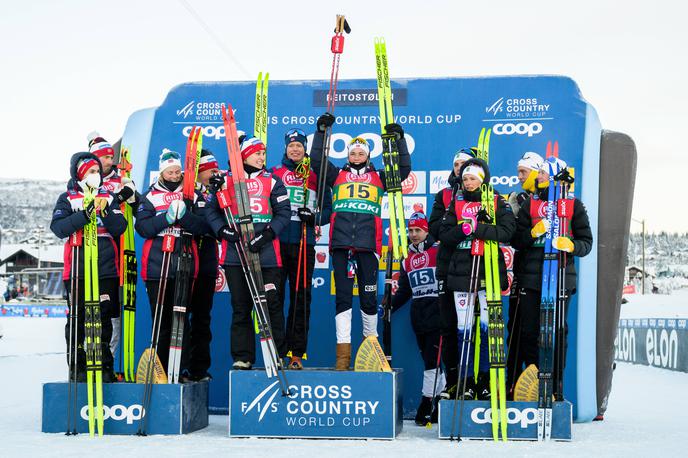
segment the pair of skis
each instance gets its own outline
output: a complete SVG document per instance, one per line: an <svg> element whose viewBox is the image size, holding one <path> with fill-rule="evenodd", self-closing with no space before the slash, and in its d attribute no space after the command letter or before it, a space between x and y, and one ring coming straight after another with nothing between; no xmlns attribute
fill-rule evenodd
<svg viewBox="0 0 688 458"><path fill-rule="evenodd" d="M84 250L84 271L85 341L88 411L89 436L94 436L97 428L98 435L103 436L104 422L102 381L102 371L101 316L99 286L98 260L97 219L95 208L88 222L83 228ZM87 187L84 193L83 205L85 209L95 200L98 190Z"/></svg>
<svg viewBox="0 0 688 458"><path fill-rule="evenodd" d="M388 200L390 227L390 237L395 259L406 258L408 254L408 242L406 231L401 179L399 171L399 154L395 136L386 132L386 125L394 122L394 118L392 106L392 94L389 75L385 39L380 37L375 39L375 49L378 97L383 150L382 156L385 173L385 185L388 196Z"/></svg>
<svg viewBox="0 0 688 458"><path fill-rule="evenodd" d="M565 320L566 288L565 284L567 253L556 249L553 245L554 238L560 236L568 236L568 226L573 213L573 203L568 198L568 192L573 179L566 169L559 171L556 162L558 155L558 142L548 142L546 152L549 177L548 199L546 209L546 219L549 224L545 235L540 314L539 362L538 377L538 441L551 439L553 399L563 400L563 370L565 337L564 332ZM557 373L554 374L555 357L557 361Z"/></svg>
<svg viewBox="0 0 688 458"><path fill-rule="evenodd" d="M304 321L304 330L307 334L308 325L307 304L308 273L307 250L307 227L305 222L301 222L301 236L299 246L299 252L297 264L297 272L295 290L295 300L298 300L299 291L303 293ZM310 190L308 186L311 171L310 164L310 157L305 155L300 164L297 165L295 172L298 177L303 180L303 205L308 206ZM292 333L294 332L296 321L296 313L294 313L292 320ZM307 354L297 355L290 350L287 356L297 356L304 358Z"/></svg>
<svg viewBox="0 0 688 458"><path fill-rule="evenodd" d="M486 296L488 311L488 350L490 367L491 419L492 424L493 440L498 441L500 429L503 442L507 440L506 379L505 369L506 363L504 344L504 327L499 266L499 242L492 240L485 240L485 265ZM495 225L495 197L494 190L491 184L482 184L481 189L481 205L486 211L490 219L489 224Z"/></svg>
<svg viewBox="0 0 688 458"><path fill-rule="evenodd" d="M230 170L228 174L225 188L217 192L218 202L224 213L227 224L236 231L241 233L241 240L235 246L250 293L257 322L263 358L268 378L278 376L284 396L289 393L289 387L272 334L272 330L270 325L267 301L260 262L259 253L253 253L248 248L249 242L254 236L254 229L247 184L247 180L239 147L236 123L232 106L228 104L222 107L222 115L225 128L229 159ZM231 185L234 192L228 191Z"/></svg>
<svg viewBox="0 0 688 458"><path fill-rule="evenodd" d="M179 379L183 347L183 338L186 313L189 302L192 285L194 268L193 235L189 232L182 228L181 233L173 303L173 319L172 323L168 365L168 383L178 383ZM202 147L202 128L194 126L189 136L186 147L183 185L182 194L185 205L189 208L193 206L195 197L196 180Z"/></svg>
<svg viewBox="0 0 688 458"><path fill-rule="evenodd" d="M119 247L120 251L119 268L120 275L119 284L119 295L122 312L122 319L123 351L122 356L124 371L124 378L126 382L135 382L136 375L135 360L135 325L136 303L137 263L134 240L134 232L133 211L130 204L122 201L121 210L127 223L126 231L121 235ZM130 160L130 150L123 146L120 153L120 160L118 168L123 177L130 179L132 167Z"/></svg>
<svg viewBox="0 0 688 458"><path fill-rule="evenodd" d="M167 382L178 383L183 349L183 336L185 319L190 293L194 267L193 248L193 236L182 228L169 227L165 230L162 243L162 261L152 327L151 345L142 355L138 369L146 371L143 376L144 390L141 415L137 435L143 436L147 435L148 413L152 396L153 384L159 383L160 362L158 356L159 339L168 281L172 259L177 247L175 242L176 238L180 238L173 302L173 315L169 351ZM182 194L184 201L193 204L195 195L196 178L202 145L202 128L193 126L187 141Z"/></svg>
<svg viewBox="0 0 688 458"><path fill-rule="evenodd" d="M257 77L254 110L254 136L260 139L267 148L268 105L268 97L269 73L265 73L264 78L262 72L260 72Z"/></svg>
<svg viewBox="0 0 688 458"><path fill-rule="evenodd" d="M334 114L340 60L344 47L344 33L350 33L350 28L344 15L337 15L335 28L331 43L331 51L333 55L329 89L327 96L327 107L326 111L331 114ZM331 142L332 127L328 126L324 132L322 160L317 177L318 181L316 191L317 214L316 227L316 240L320 237L322 222L321 218L327 181L327 172Z"/></svg>
<svg viewBox="0 0 688 458"><path fill-rule="evenodd" d="M485 243L485 252L484 256L485 264L486 298L488 310L488 352L490 368L491 417L493 440L498 441L500 430L503 442L507 440L506 380L505 366L506 362L504 343L504 326L499 267L499 242L488 239ZM481 204L490 218L490 224L494 225L496 220L495 197L493 186L488 183L481 185ZM491 129L482 128L480 132L477 146L478 157L489 164L489 149L491 133ZM478 354L479 342L476 346L476 355ZM480 359L476 357L476 363Z"/></svg>

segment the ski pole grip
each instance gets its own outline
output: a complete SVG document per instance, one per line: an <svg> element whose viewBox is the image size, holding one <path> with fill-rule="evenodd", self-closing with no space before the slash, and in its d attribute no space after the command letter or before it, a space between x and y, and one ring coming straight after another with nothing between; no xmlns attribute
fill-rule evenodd
<svg viewBox="0 0 688 458"><path fill-rule="evenodd" d="M331 52L334 54L340 54L343 52L344 44L344 36L342 35L336 35L332 37L331 48Z"/></svg>
<svg viewBox="0 0 688 458"><path fill-rule="evenodd" d="M478 239L474 239L472 242L471 249L471 254L474 256L483 256L484 254L484 244L482 240Z"/></svg>
<svg viewBox="0 0 688 458"><path fill-rule="evenodd" d="M230 207L231 201L230 195L229 194L228 189L224 189L217 192L216 194L220 208L223 209Z"/></svg>
<svg viewBox="0 0 688 458"><path fill-rule="evenodd" d="M175 239L171 234L166 234L163 238L162 251L170 253L174 251Z"/></svg>
<svg viewBox="0 0 688 458"><path fill-rule="evenodd" d="M73 233L70 236L69 240L70 246L74 247L83 245L82 244L83 236L83 232L82 230L78 230Z"/></svg>

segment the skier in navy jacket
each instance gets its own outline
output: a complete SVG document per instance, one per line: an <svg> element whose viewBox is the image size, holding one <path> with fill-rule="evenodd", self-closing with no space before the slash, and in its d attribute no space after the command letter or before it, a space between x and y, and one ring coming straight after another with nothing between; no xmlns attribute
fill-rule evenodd
<svg viewBox="0 0 688 458"><path fill-rule="evenodd" d="M119 202L114 195L102 186L102 169L97 157L90 153L75 153L71 158L70 167L71 180L67 184L67 192L60 194L53 211L51 229L58 238L69 238L65 244L63 278L67 292L71 295L70 277L73 273L79 276L79 297L69 298L70 313L75 312L73 304L78 303L78 319L76 324L77 340L76 367L70 367L70 371L76 371L77 381L85 381L85 371L86 357L83 346L84 336L84 260L83 229L94 212L97 218L98 248L98 270L100 301L102 368L104 382L112 382L116 380L113 370L113 357L109 345L112 334L112 316L119 306L118 295L118 276L117 249L115 241L126 229L126 221L119 208ZM79 244L79 272L72 272L72 243ZM95 198L85 209L83 204L84 192L87 188L98 190ZM69 323L65 328L68 362L72 361L72 350L69 335Z"/></svg>
<svg viewBox="0 0 688 458"><path fill-rule="evenodd" d="M163 366L167 370L173 313L176 268L178 264L181 231L186 231L198 237L210 231L204 215L205 201L200 193L196 190L193 204L188 208L183 199L182 188L184 179L195 179L183 177L180 154L164 148L159 161L159 176L144 195L137 211L135 230L145 239L142 256L141 278L145 281L151 310L151 317L155 317L155 309L163 266L163 240L167 236L175 241L166 278L168 279L163 297L160 331L158 339L158 355ZM198 274L198 248L195 239L192 244L195 264L191 284ZM182 359L188 351L188 333L185 332ZM186 319L188 325L188 313Z"/></svg>
<svg viewBox="0 0 688 458"><path fill-rule="evenodd" d="M254 237L248 242L248 250L259 254L273 339L280 358L285 357L287 353L284 336L284 317L279 295L282 265L278 235L288 226L291 213L290 204L286 189L279 178L265 169L266 147L257 137L246 137L240 145L246 179L254 228ZM222 255L220 261L226 273L232 303L231 352L234 361L233 368L239 370L250 369L255 362L255 342L254 325L251 313L254 304L241 266L239 256L235 244L241 241L241 233L228 225L223 211L220 206L216 195L210 198L207 217L211 227L221 241L222 247ZM224 178L222 185L230 195L231 211L236 222L238 217L231 169Z"/></svg>
<svg viewBox="0 0 688 458"><path fill-rule="evenodd" d="M302 358L306 355L310 315L312 280L315 261L315 226L317 221L329 221L331 213L331 192L326 189L320 216L316 212L317 174L308 167L308 173L304 168L310 157L306 154L307 144L307 137L301 129L291 129L285 135L285 152L280 165L272 168L272 173L281 179L288 193L291 206L291 219L289 225L279 234L281 254L283 266L280 293L282 303L286 302L287 280L289 281L289 308L286 326L287 349L292 355L288 366L293 369L302 369ZM301 242L304 224L306 229L305 250L305 269L302 261L299 267ZM304 176L307 172L308 179L304 190Z"/></svg>
<svg viewBox="0 0 688 458"><path fill-rule="evenodd" d="M330 222L330 245L334 274L336 294L336 323L337 341L335 370L349 370L351 357L351 325L354 272L357 277L364 337L377 335L377 289L379 262L382 245L382 198L385 191L385 172L376 170L370 161L370 148L365 138L355 137L348 145L348 163L341 169L329 161L326 168L326 184L333 189L332 215ZM399 152L399 172L401 180L405 180L411 171L411 162L403 128L397 124L388 124L384 129L395 136ZM312 170L319 170L322 161L324 133L335 121L333 114L325 113L319 117L312 150Z"/></svg>

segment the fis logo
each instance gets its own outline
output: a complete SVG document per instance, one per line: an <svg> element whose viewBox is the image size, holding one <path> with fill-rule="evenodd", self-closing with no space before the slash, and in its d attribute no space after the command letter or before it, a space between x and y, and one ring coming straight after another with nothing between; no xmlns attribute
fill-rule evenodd
<svg viewBox="0 0 688 458"><path fill-rule="evenodd" d="M266 388L260 393L248 404L244 402L241 403L241 410L245 416L255 408L259 415L259 422L262 420L268 411L273 412L277 412L277 404L272 402L280 391L280 388L276 386L280 381L275 381ZM262 402L264 398L268 398L266 401Z"/></svg>
<svg viewBox="0 0 688 458"><path fill-rule="evenodd" d="M181 116L185 119L191 114L192 114L195 101L192 101L180 109L176 111L177 116Z"/></svg>
<svg viewBox="0 0 688 458"><path fill-rule="evenodd" d="M498 113L502 112L503 110L504 97L501 97L490 106L485 108L486 113L488 114L492 113L494 117L496 117Z"/></svg>

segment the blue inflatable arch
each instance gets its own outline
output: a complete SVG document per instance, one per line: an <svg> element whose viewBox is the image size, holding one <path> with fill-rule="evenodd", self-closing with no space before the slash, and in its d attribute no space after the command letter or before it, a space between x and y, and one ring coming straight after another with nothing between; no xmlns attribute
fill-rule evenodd
<svg viewBox="0 0 688 458"><path fill-rule="evenodd" d="M515 76L509 77L415 79L392 80L395 117L406 130L412 155L413 175L407 186L405 200L407 218L414 209L429 210L435 192L444 186L455 152L462 147L475 145L481 127L492 128L490 167L496 189L505 194L517 189L516 162L526 150L543 154L548 141L559 141L561 158L575 169L576 182L574 192L586 205L594 235L597 236L601 126L594 108L584 100L575 82L569 78L558 76ZM204 147L213 151L226 169L226 147L219 104L230 102L235 109L239 129L252 133L255 82L244 82L199 82L182 84L172 89L160 107L138 111L130 116L121 144L132 148L135 180L141 190L146 190L155 174L160 152L165 147L181 152L185 150L186 137L192 125L204 126ZM574 415L577 421L590 421L597 413L595 382L596 351L597 244L591 254L578 262L579 280L569 313L569 353L565 376L565 395L574 405ZM312 134L317 117L325 110L328 81L278 81L270 81L268 144L268 166L278 165L284 151L283 135L290 128L299 127ZM379 166L381 148L375 80L342 80L339 84L331 158L336 164L344 164L346 140L361 134L373 142L372 161ZM305 364L309 367L332 367L335 361L334 303L331 272L325 238L320 240L319 260L315 273L308 358ZM212 356L210 406L214 412L226 412L228 405L228 372L232 362L229 352L229 333L231 310L228 292L216 293L212 316ZM404 368L404 411L408 415L414 412L420 397L423 368L409 321L409 306L394 314L393 323L394 366ZM140 281L137 308L137 353L141 353L150 340L150 311L143 285ZM353 335L360 335L360 319L355 311ZM137 248L141 248L142 240L137 239Z"/></svg>

